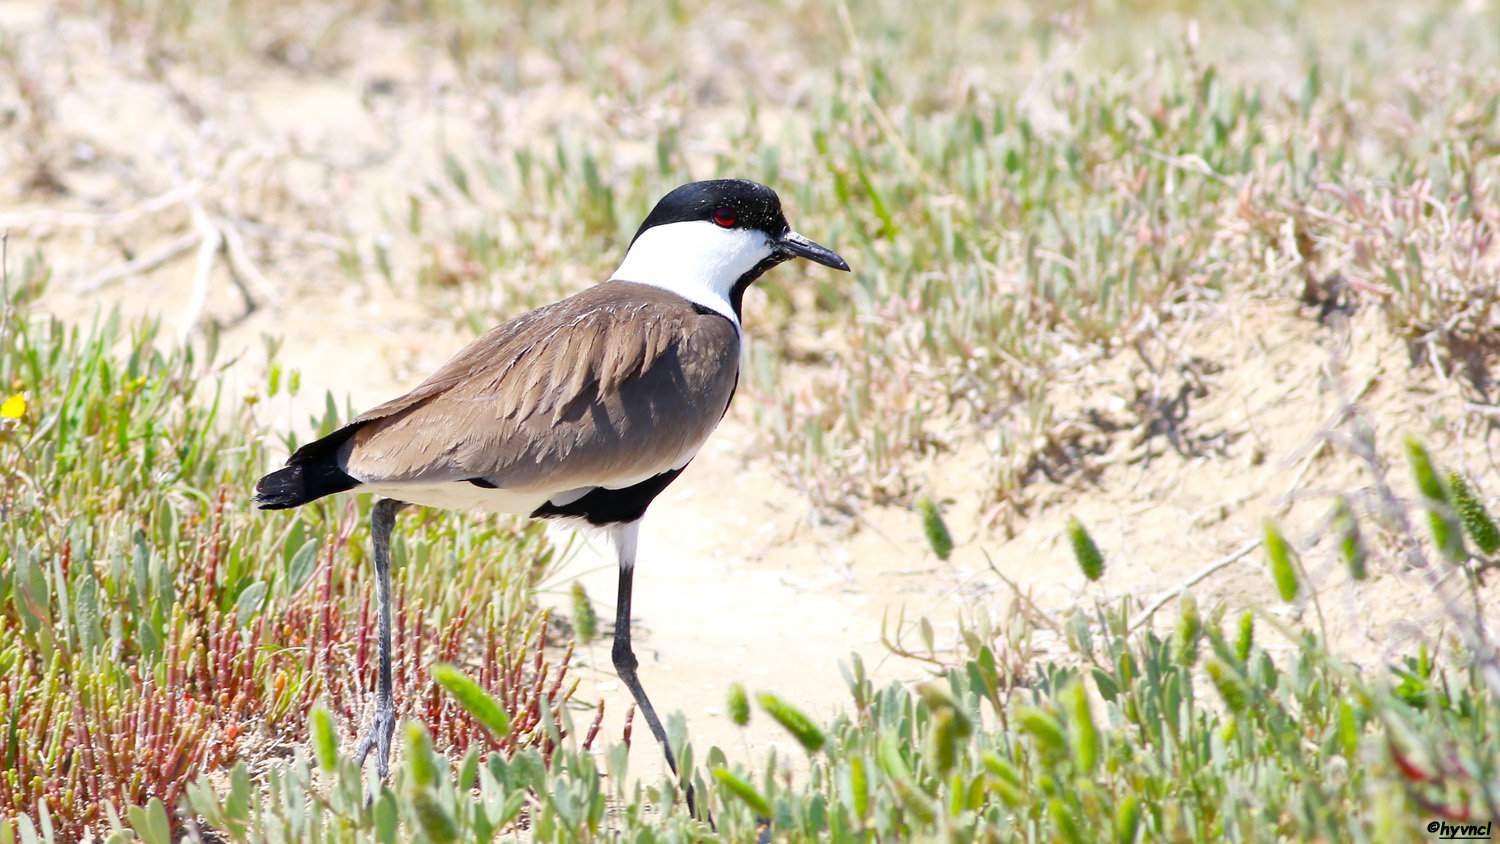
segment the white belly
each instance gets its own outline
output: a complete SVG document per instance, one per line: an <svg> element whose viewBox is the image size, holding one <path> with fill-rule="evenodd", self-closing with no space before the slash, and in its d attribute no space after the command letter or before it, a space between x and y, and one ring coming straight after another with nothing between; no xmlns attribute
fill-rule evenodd
<svg viewBox="0 0 1500 844"><path fill-rule="evenodd" d="M433 484L408 483L363 484L357 488L357 492L367 492L427 507L456 510L482 510L488 512L528 516L548 501L547 494L536 492L523 493L502 489L484 488L465 481Z"/></svg>

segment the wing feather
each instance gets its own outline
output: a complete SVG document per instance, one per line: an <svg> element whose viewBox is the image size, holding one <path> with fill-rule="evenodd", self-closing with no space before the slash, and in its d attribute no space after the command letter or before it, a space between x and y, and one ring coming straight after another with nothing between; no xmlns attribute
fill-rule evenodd
<svg viewBox="0 0 1500 844"><path fill-rule="evenodd" d="M364 483L428 483L483 478L501 488L527 492L629 484L685 464L718 424L733 392L738 369L739 335L727 318L697 312L680 296L643 285L609 281L564 301L512 320L481 336L410 393L372 409L351 422L340 453L347 472Z"/></svg>

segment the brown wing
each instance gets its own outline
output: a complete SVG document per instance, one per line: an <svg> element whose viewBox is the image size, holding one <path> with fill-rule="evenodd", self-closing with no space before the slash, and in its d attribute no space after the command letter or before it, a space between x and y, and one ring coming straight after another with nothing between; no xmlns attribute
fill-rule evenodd
<svg viewBox="0 0 1500 844"><path fill-rule="evenodd" d="M354 429L340 451L345 470L362 482L443 482L482 478L499 487L519 491L547 491L635 482L680 464L699 448L719 422L735 387L739 352L738 332L725 317L697 312L687 300L658 288L625 282L609 282L503 324L474 341L412 392L357 417L345 430Z"/></svg>

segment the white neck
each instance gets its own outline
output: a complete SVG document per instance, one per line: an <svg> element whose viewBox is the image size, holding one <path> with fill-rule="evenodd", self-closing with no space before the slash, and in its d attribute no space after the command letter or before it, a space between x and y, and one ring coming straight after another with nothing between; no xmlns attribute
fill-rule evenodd
<svg viewBox="0 0 1500 844"><path fill-rule="evenodd" d="M734 285L739 279L772 253L771 239L759 230L721 228L708 221L690 221L661 225L648 229L635 240L611 279L647 284L671 291L727 317L739 328L739 323L729 298Z"/></svg>

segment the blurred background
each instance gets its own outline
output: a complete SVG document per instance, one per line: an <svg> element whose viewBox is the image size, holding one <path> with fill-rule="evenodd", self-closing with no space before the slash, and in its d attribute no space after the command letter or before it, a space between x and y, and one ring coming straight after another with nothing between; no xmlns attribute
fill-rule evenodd
<svg viewBox="0 0 1500 844"><path fill-rule="evenodd" d="M695 742L756 750L791 741L772 723L740 732L724 718L724 688L734 679L775 689L825 717L847 691L835 666L856 650L877 677L911 680L948 663L977 619L1036 623L1016 664L1070 652L1062 623L1075 608L1168 596L1207 565L1233 558L1194 586L1200 599L1316 623L1334 651L1380 661L1438 641L1453 624L1448 593L1406 564L1416 539L1378 492L1388 470L1405 484L1402 438L1412 433L1490 502L1496 353L1500 11L1493 2L734 2L0 2L0 224L7 246L5 396L6 504L3 663L40 683L53 657L111 644L117 657L154 665L199 606L224 614L226 631L279 617L288 665L249 661L268 699L299 714L235 728L220 763L302 740L301 705L349 687L342 714L357 723L359 682L313 668L319 601L351 619L320 642L352 661L366 574L362 515L335 502L276 519L249 511L253 478L335 421L408 389L484 328L607 278L646 211L667 189L694 179L743 176L775 187L795 228L848 258L852 276L796 265L771 272L746 296L747 366L726 425L646 520L637 593L644 681L661 710L682 709ZM554 608L553 659L574 632L575 577L610 618L614 573L587 544L490 519L427 515L406 541L412 602L461 641L501 580L493 621L522 628L537 606ZM1257 543L1267 517L1283 524L1323 602L1282 602ZM600 645L578 645L578 720L606 701L603 735L618 736L626 702ZM1336 493L1351 502L1383 567L1358 580L1337 557L1328 508ZM68 558L99 560L98 641L76 631L77 579ZM1073 563L1068 518L1087 526L1108 564L1095 582ZM11 807L53 792L43 778Z"/></svg>

